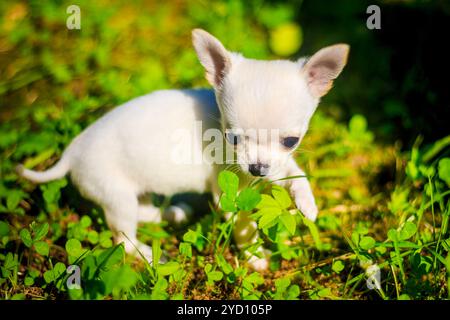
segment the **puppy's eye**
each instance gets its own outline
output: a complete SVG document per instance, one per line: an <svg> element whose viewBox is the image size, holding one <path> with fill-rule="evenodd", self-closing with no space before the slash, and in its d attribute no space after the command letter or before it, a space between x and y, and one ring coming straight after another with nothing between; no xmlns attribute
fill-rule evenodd
<svg viewBox="0 0 450 320"><path fill-rule="evenodd" d="M225 135L227 141L231 144L235 146L238 145L241 141L241 137L240 135L229 132L228 131Z"/></svg>
<svg viewBox="0 0 450 320"><path fill-rule="evenodd" d="M281 140L281 144L285 147L290 149L294 147L299 141L299 137L286 137Z"/></svg>

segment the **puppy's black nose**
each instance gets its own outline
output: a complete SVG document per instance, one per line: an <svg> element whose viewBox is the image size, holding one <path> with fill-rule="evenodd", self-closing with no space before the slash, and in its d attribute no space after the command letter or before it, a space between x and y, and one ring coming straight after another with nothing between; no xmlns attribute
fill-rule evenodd
<svg viewBox="0 0 450 320"><path fill-rule="evenodd" d="M249 167L249 172L254 176L266 176L267 174L267 170L269 166L270 165L258 163L256 164L250 164Z"/></svg>

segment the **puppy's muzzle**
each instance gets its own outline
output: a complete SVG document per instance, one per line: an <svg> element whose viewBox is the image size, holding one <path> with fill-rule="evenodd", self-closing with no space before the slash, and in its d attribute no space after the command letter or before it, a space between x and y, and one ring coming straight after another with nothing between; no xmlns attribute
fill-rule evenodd
<svg viewBox="0 0 450 320"><path fill-rule="evenodd" d="M256 164L250 164L249 167L249 172L254 176L266 176L268 172L269 165L265 164L258 163Z"/></svg>

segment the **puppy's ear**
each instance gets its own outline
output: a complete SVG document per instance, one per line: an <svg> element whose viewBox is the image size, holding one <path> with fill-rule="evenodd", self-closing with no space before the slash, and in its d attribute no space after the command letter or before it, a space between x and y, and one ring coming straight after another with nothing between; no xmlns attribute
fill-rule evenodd
<svg viewBox="0 0 450 320"><path fill-rule="evenodd" d="M231 67L231 62L229 54L220 41L204 30L198 29L194 29L192 32L193 44L199 59L206 71L206 78L211 85L215 87L220 87L221 84L224 77Z"/></svg>
<svg viewBox="0 0 450 320"><path fill-rule="evenodd" d="M326 47L320 50L316 53L307 61L302 70L302 72L306 79L308 86L313 97L319 98L323 96L331 89L334 79L336 79L343 69L346 64L350 46L346 44L337 44L332 46Z"/></svg>

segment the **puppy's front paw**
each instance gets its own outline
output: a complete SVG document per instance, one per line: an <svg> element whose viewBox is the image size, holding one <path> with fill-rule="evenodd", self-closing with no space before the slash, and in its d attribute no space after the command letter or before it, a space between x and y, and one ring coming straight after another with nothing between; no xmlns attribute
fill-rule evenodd
<svg viewBox="0 0 450 320"><path fill-rule="evenodd" d="M259 258L256 256L252 256L248 261L248 262L253 269L260 272L268 269L269 263L267 257Z"/></svg>
<svg viewBox="0 0 450 320"><path fill-rule="evenodd" d="M272 251L262 248L264 247L259 247L257 250L258 255L251 254L249 251L245 251L245 255L250 258L248 258L248 262L252 268L256 271L260 272L268 269L269 265L269 259L271 252Z"/></svg>
<svg viewBox="0 0 450 320"><path fill-rule="evenodd" d="M316 220L318 213L318 209L315 203L314 197L310 196L296 195L295 198L295 202L298 209L303 213L306 218L314 222Z"/></svg>

